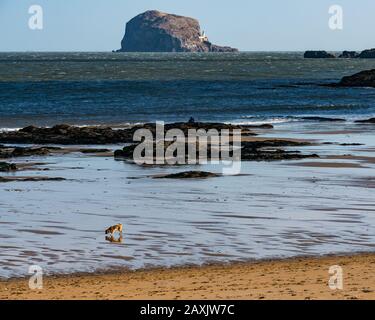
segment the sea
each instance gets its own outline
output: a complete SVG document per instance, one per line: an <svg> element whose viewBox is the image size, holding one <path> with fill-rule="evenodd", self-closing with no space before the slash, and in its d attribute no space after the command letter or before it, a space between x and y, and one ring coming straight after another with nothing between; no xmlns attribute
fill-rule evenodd
<svg viewBox="0 0 375 320"><path fill-rule="evenodd" d="M157 120L166 122L185 121L192 117L197 120L244 123L268 122L273 123L296 121L302 116L323 116L353 119L373 116L375 112L375 90L364 88L342 89L325 87L320 85L339 81L343 76L350 75L362 70L375 68L375 59L303 59L303 52L186 53L0 53L0 128L9 129L32 125L49 126L59 123L82 125L106 124L115 125L149 122Z"/></svg>

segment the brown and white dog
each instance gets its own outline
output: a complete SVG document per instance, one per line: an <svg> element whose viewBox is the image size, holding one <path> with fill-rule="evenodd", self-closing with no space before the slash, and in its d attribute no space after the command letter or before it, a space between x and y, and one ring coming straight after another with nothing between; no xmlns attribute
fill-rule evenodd
<svg viewBox="0 0 375 320"><path fill-rule="evenodd" d="M113 226L112 226L108 228L105 232L105 234L111 234L111 236L114 232L118 231L121 235L122 234L123 226L122 224L118 224Z"/></svg>

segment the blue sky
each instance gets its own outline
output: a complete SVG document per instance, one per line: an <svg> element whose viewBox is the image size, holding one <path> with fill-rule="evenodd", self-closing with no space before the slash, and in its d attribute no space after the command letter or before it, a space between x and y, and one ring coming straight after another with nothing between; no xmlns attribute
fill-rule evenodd
<svg viewBox="0 0 375 320"><path fill-rule="evenodd" d="M366 48L375 47L375 38L373 34L375 27L375 0L313 0L234 0L230 1L212 0L139 0L135 1L125 0L0 0L0 51L108 51L119 48L124 32L126 22L139 13L152 9L194 17L198 19L212 42L222 45L230 45L245 51L288 51L312 49L338 50L349 49L361 50ZM344 30L333 31L328 28L328 8L336 3L344 8ZM31 4L40 4L44 11L44 29L40 31L30 30L28 26L28 10Z"/></svg>

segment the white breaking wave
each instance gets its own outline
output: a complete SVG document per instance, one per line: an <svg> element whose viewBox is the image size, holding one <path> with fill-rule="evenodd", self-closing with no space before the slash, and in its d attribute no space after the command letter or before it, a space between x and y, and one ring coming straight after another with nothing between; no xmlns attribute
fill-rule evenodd
<svg viewBox="0 0 375 320"><path fill-rule="evenodd" d="M281 118L274 118L254 119L254 117L246 117L246 116L241 118L247 118L251 119L252 118L254 120L245 120L247 121L241 120L237 120L228 122L224 122L227 124L246 125L253 125L272 124L277 124L291 122L298 121L298 119L288 118L285 117Z"/></svg>
<svg viewBox="0 0 375 320"><path fill-rule="evenodd" d="M0 128L0 132L11 132L20 130L22 128Z"/></svg>

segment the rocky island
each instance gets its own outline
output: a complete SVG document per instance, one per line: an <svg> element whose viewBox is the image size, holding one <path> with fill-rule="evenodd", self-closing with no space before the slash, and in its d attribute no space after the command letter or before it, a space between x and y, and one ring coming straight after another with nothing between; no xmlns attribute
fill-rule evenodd
<svg viewBox="0 0 375 320"><path fill-rule="evenodd" d="M135 17L128 22L126 26L126 32L121 44L121 49L117 52L237 52L238 50L234 48L212 44L208 39L204 32L202 32L198 20L188 17L165 13L155 10L151 10L143 13Z"/></svg>

